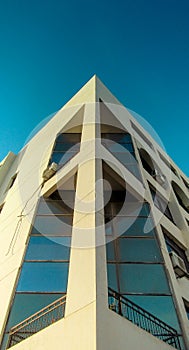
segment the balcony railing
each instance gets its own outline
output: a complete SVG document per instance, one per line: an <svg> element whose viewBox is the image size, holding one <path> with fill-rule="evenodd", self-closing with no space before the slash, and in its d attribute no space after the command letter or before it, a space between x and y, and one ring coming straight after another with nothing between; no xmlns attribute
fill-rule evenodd
<svg viewBox="0 0 189 350"><path fill-rule="evenodd" d="M132 302L128 299L113 290L109 288L109 308L127 319L139 327L150 333L158 338L163 341L179 350L181 350L181 347L179 338L181 335L173 328L136 304ZM66 299L66 295L65 295L47 306L23 321L9 330L9 338L7 348L9 348L14 345L29 337L64 317Z"/></svg>
<svg viewBox="0 0 189 350"><path fill-rule="evenodd" d="M66 295L65 295L47 306L23 321L9 330L9 338L7 348L9 348L14 345L29 337L50 325L62 318L64 317L66 299Z"/></svg>
<svg viewBox="0 0 189 350"><path fill-rule="evenodd" d="M181 347L179 337L181 336L176 330L159 319L150 313L128 299L113 290L109 287L109 308L119 314L126 318L133 323L139 327L150 333L158 338L163 341L179 350L181 350Z"/></svg>

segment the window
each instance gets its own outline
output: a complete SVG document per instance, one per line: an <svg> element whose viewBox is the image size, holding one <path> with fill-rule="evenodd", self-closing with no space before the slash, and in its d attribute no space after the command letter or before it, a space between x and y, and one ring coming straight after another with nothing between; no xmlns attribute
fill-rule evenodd
<svg viewBox="0 0 189 350"><path fill-rule="evenodd" d="M164 263L159 244L156 238L156 232L153 220L150 216L150 205L146 202L142 203L127 191L117 191L113 189L117 186L111 183L112 195L109 202L105 207L106 238L107 242L106 246L108 285L110 289L116 292L122 297L124 297L133 302L139 307L144 309L176 329L179 333L180 329L166 273L164 267ZM128 201L124 204L124 199L128 197Z"/></svg>
<svg viewBox="0 0 189 350"><path fill-rule="evenodd" d="M169 203L156 191L155 190L151 185L149 185L151 194L155 205L167 218L175 224L171 211L169 207Z"/></svg>
<svg viewBox="0 0 189 350"><path fill-rule="evenodd" d="M189 199L179 186L173 181L172 182L172 187L179 204L180 204L180 205L185 211L189 213Z"/></svg>
<svg viewBox="0 0 189 350"><path fill-rule="evenodd" d="M147 137L143 134L141 130L139 130L139 129L132 121L131 123L132 127L135 132L146 142L151 149L154 149L152 144Z"/></svg>
<svg viewBox="0 0 189 350"><path fill-rule="evenodd" d="M189 320L189 302L188 302L184 300L183 300L186 312L188 320Z"/></svg>
<svg viewBox="0 0 189 350"><path fill-rule="evenodd" d="M9 330L13 327L34 314L43 308L52 303L58 299L62 296L61 294L51 293L39 293L41 294L35 293L22 293L16 292L13 302L13 303L7 324L6 329ZM3 340L1 346L1 350L3 350L7 349L7 345L9 340L9 336L7 332L4 335ZM18 342L21 341L22 338L18 338Z"/></svg>
<svg viewBox="0 0 189 350"><path fill-rule="evenodd" d="M170 235L167 230L163 227L161 227L164 235L165 241L167 248L167 249L169 253L174 252L183 260L186 267L186 269L189 273L189 263L187 259L187 257L185 253L185 250L179 246L178 242L177 244L173 239L171 239Z"/></svg>
<svg viewBox="0 0 189 350"><path fill-rule="evenodd" d="M80 149L81 133L62 133L57 136L50 161L50 163L54 162L58 164L59 168L66 164L68 161L78 153Z"/></svg>
<svg viewBox="0 0 189 350"><path fill-rule="evenodd" d="M159 184L163 186L164 185L166 184L166 178L161 171L159 167L146 151L144 149L140 148L139 151L140 156L143 167Z"/></svg>
<svg viewBox="0 0 189 350"><path fill-rule="evenodd" d="M17 288L17 292L21 292L26 293L30 292L41 293L41 292L65 293L67 287L68 267L68 263L52 261L48 262L49 261L39 261L28 261L23 264L21 273L19 281ZM65 258L63 255L62 257L64 260Z"/></svg>
<svg viewBox="0 0 189 350"><path fill-rule="evenodd" d="M36 235L51 236L55 237L60 236L71 236L73 213L74 197L75 191L63 191L59 190L54 192L47 200L45 199L40 199L37 215L32 230L32 235Z"/></svg>
<svg viewBox="0 0 189 350"><path fill-rule="evenodd" d="M139 152L143 167L151 176L152 174L152 173L154 170L153 163L150 157L144 150L140 149Z"/></svg>
<svg viewBox="0 0 189 350"><path fill-rule="evenodd" d="M181 177L187 189L189 190L189 183L182 177Z"/></svg>
<svg viewBox="0 0 189 350"><path fill-rule="evenodd" d="M179 176L176 170L169 162L159 151L158 153L161 159L168 168L178 177L179 177Z"/></svg>
<svg viewBox="0 0 189 350"><path fill-rule="evenodd" d="M36 236L32 235L30 239L30 243L27 250L25 259L27 262L30 261L38 261L36 260L45 261L68 261L69 259L69 248L71 244L71 237L53 237L53 240L49 239L49 237L41 236Z"/></svg>
<svg viewBox="0 0 189 350"><path fill-rule="evenodd" d="M140 180L141 180L141 176L139 170L137 161L135 155L135 153L132 140L130 134L129 134L125 132L119 132L115 133L114 132L110 133L103 133L101 134L102 142L103 146L107 148L128 170Z"/></svg>
<svg viewBox="0 0 189 350"><path fill-rule="evenodd" d="M14 298L7 323L3 341L2 350L6 349L8 338L8 332L12 327L67 293L68 274L70 254L71 238L71 232L73 216L73 208L75 196L75 190L68 188L73 186L73 181L67 182L70 184L62 184L66 187L54 192L48 199L41 198L39 202L37 212L31 233L22 267L18 281Z"/></svg>

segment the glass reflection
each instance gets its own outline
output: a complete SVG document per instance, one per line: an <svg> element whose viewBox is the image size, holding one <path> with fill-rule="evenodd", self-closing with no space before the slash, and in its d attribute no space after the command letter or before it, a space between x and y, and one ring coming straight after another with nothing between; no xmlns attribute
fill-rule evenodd
<svg viewBox="0 0 189 350"><path fill-rule="evenodd" d="M46 262L25 262L23 265L20 277L17 288L17 291L22 292L26 291L29 292L65 292L67 288L68 267L68 263Z"/></svg>

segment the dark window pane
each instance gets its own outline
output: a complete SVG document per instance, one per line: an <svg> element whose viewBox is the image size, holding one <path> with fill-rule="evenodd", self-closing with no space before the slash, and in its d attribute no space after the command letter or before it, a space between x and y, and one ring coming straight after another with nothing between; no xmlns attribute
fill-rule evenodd
<svg viewBox="0 0 189 350"><path fill-rule="evenodd" d="M70 247L71 241L70 237L52 237L48 238L39 236L34 236L30 238L30 239L28 247L25 258L25 260L69 260L70 251Z"/></svg>
<svg viewBox="0 0 189 350"><path fill-rule="evenodd" d="M117 282L116 269L116 264L112 264L108 263L107 266L108 282L108 286L114 290L118 290Z"/></svg>
<svg viewBox="0 0 189 350"><path fill-rule="evenodd" d="M154 199L156 195L156 194L155 190L151 187L150 186L150 191L153 199L154 201Z"/></svg>
<svg viewBox="0 0 189 350"><path fill-rule="evenodd" d="M132 143L126 143L124 144L120 144L125 147L124 148L128 150L130 153L134 154L134 149Z"/></svg>
<svg viewBox="0 0 189 350"><path fill-rule="evenodd" d="M37 216L32 230L32 234L54 235L58 234L59 235L71 235L72 227L72 223L73 217L70 215L65 216L61 215L63 216Z"/></svg>
<svg viewBox="0 0 189 350"><path fill-rule="evenodd" d="M136 202L138 203L130 202L129 201L126 194L126 197L122 200L124 201L113 202L109 202L105 207L105 215L113 217L117 215L120 216L129 216L133 217L142 216L147 216L147 211L142 202Z"/></svg>
<svg viewBox="0 0 189 350"><path fill-rule="evenodd" d="M51 162L55 162L55 163L59 164L65 154L65 152L54 152L51 157Z"/></svg>
<svg viewBox="0 0 189 350"><path fill-rule="evenodd" d="M43 214L53 215L54 214L72 214L73 210L73 202L67 200L66 199L64 203L63 200L41 200L38 207L38 211L37 213L38 215Z"/></svg>
<svg viewBox="0 0 189 350"><path fill-rule="evenodd" d="M55 152L53 153L51 158L51 162L54 162L58 164L62 164L62 165L69 161L72 158L78 153L76 152L66 151L68 152Z"/></svg>
<svg viewBox="0 0 189 350"><path fill-rule="evenodd" d="M141 216L148 217L149 213L149 211L147 205L142 203L143 202L132 203L134 202L128 202L127 195L124 202L113 203L113 204L115 207L115 209L114 209L117 214L117 215L124 216L129 216L134 217L134 216L138 217Z"/></svg>
<svg viewBox="0 0 189 350"><path fill-rule="evenodd" d="M105 139L112 140L118 143L132 143L132 141L131 136L127 133L102 133L101 136L102 139Z"/></svg>
<svg viewBox="0 0 189 350"><path fill-rule="evenodd" d="M47 201L47 202L52 200L58 201L60 200L64 202L65 204L74 203L75 199L75 190L69 190L61 189L61 187L50 195L48 199L43 199ZM73 206L72 207L73 209Z"/></svg>
<svg viewBox="0 0 189 350"><path fill-rule="evenodd" d="M112 204L111 200L105 207L105 215L108 216L113 216L117 214L122 209L124 202L120 201L121 202L113 202ZM105 193L104 199L106 200L106 195ZM109 195L107 192L107 197L108 199Z"/></svg>
<svg viewBox="0 0 189 350"><path fill-rule="evenodd" d="M68 269L68 263L64 263L42 262L25 262L23 265L20 277L17 288L17 291L40 292L66 292L67 287Z"/></svg>
<svg viewBox="0 0 189 350"><path fill-rule="evenodd" d="M153 239L143 239L135 238L137 239L127 238L119 238L117 241L119 256L119 260L121 261L134 262L162 262L162 257L160 253L160 250L155 240Z"/></svg>
<svg viewBox="0 0 189 350"><path fill-rule="evenodd" d="M185 301L184 303L185 309L187 316L188 320L189 318L189 308L188 303L187 305Z"/></svg>
<svg viewBox="0 0 189 350"><path fill-rule="evenodd" d="M61 133L63 134L59 134L56 139L56 142L71 143L76 143L80 142L81 138L81 133Z"/></svg>
<svg viewBox="0 0 189 350"><path fill-rule="evenodd" d="M173 222L174 222L173 217L170 210L168 206L167 206L164 211L164 215L168 218Z"/></svg>
<svg viewBox="0 0 189 350"><path fill-rule="evenodd" d="M140 152L140 156L141 158L142 164L145 170L151 175L152 175L153 170L153 166L146 161L146 160Z"/></svg>
<svg viewBox="0 0 189 350"><path fill-rule="evenodd" d="M119 264L120 291L124 294L125 293L169 293L169 289L164 269L163 269L162 265L148 264Z"/></svg>
<svg viewBox="0 0 189 350"><path fill-rule="evenodd" d="M133 147L131 143L125 144L116 143L112 141L108 140L103 140L102 143L109 151L113 153L116 152L120 152L120 153L124 152L124 154L128 153L125 151L127 150L129 154L131 151L133 154L134 150Z"/></svg>
<svg viewBox="0 0 189 350"><path fill-rule="evenodd" d="M139 216L144 216L148 217L150 214L150 208L148 203L144 203L143 205L140 213Z"/></svg>
<svg viewBox="0 0 189 350"><path fill-rule="evenodd" d="M78 152L80 148L80 144L78 143L79 144L71 143L56 143L55 147L53 151L56 152L64 152L69 150L70 148L71 150L72 151Z"/></svg>

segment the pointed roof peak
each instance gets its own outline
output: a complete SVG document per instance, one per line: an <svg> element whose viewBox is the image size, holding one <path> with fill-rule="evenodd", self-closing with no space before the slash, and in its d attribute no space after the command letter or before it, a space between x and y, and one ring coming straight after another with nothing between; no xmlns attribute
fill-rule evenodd
<svg viewBox="0 0 189 350"><path fill-rule="evenodd" d="M116 104L120 104L120 103L116 98L101 81L95 73L78 92L67 102L66 107L69 106L78 104L95 102L99 102L99 98L100 99L105 102L110 103Z"/></svg>

